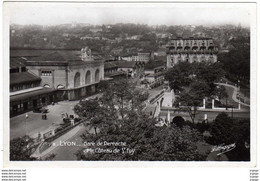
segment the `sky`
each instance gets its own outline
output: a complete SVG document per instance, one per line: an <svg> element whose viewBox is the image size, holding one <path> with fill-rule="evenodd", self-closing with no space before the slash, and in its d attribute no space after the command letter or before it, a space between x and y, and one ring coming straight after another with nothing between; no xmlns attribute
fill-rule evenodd
<svg viewBox="0 0 260 181"><path fill-rule="evenodd" d="M75 22L80 23L87 23L96 25L101 24L130 23L135 23L153 25L214 25L229 24L245 26L248 27L255 17L255 3L62 3L16 2L10 2L4 4L5 17L9 17L10 24L23 24L21 25L29 24L50 25L63 24Z"/></svg>

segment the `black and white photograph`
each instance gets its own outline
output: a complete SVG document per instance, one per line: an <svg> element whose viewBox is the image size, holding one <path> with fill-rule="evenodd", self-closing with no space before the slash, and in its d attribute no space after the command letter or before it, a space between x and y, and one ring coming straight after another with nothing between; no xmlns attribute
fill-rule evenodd
<svg viewBox="0 0 260 181"><path fill-rule="evenodd" d="M4 89L5 132L4 141L8 146L4 148L6 161L10 164L15 163L31 164L36 163L54 163L62 161L76 161L82 163L93 161L135 162L158 163L212 163L217 164L225 163L250 164L255 163L256 147L256 3L211 3L131 2L102 2L4 2L4 61L5 66Z"/></svg>

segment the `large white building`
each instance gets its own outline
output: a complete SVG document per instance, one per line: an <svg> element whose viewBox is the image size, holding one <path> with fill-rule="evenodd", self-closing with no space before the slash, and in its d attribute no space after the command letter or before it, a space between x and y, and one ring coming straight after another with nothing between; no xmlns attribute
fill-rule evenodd
<svg viewBox="0 0 260 181"><path fill-rule="evenodd" d="M186 61L191 63L194 62L213 62L211 63L217 62L217 56L218 48L215 46L212 38L195 38L192 37L188 38L180 38L172 39L167 46L167 68L171 68L172 67L179 62L183 62Z"/></svg>

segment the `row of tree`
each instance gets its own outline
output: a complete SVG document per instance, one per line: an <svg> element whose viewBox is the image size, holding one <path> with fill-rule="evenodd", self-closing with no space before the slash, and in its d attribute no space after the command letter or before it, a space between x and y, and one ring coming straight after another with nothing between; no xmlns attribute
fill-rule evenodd
<svg viewBox="0 0 260 181"><path fill-rule="evenodd" d="M167 72L165 76L166 80L168 80L170 86L178 95L175 101L174 106L175 106L188 112L193 123L194 123L198 105L199 106L202 106L202 100L205 98L210 98L221 97L225 94L225 90L215 85L215 82L218 82L224 76L224 72L220 63L216 63L196 62L191 63L187 62L180 62Z"/></svg>
<svg viewBox="0 0 260 181"><path fill-rule="evenodd" d="M212 145L226 145L236 143L236 148L230 152L226 153L229 159L238 161L245 160L250 160L250 121L246 119L239 120L228 117L225 113L220 113L212 123L191 124L190 122L186 122L181 118L175 119L170 126L164 126L160 127L156 126L156 120L149 117L144 110L144 102L148 96L147 92L137 89L135 83L127 79L120 79L120 80L109 82L102 82L99 87L103 92L103 96L98 99L80 101L74 108L75 113L79 116L85 119L88 126L85 133L81 136L84 142L124 142L127 144L123 147L119 145L115 146L107 145L100 147L103 149L116 149L121 151L117 153L102 152L93 154L85 152L85 149L80 150L76 153L78 160L124 160L129 161L133 160L179 161L201 161L206 160L209 152L201 152L198 148L198 143L208 143ZM38 159L31 157L33 150L33 140L28 137L22 137L11 140L10 145L10 160L28 160L32 161ZM207 131L211 134L205 141L202 134ZM133 154L125 153L121 149L130 149L134 150ZM45 159L52 159L56 155L51 155ZM89 133L89 129L94 130L94 134ZM93 146L93 150L98 147Z"/></svg>
<svg viewBox="0 0 260 181"><path fill-rule="evenodd" d="M231 40L230 43L234 48L232 49L227 53L222 53L218 55L218 60L223 64L223 68L226 72L227 74L226 75L228 79L236 83L239 80L247 86L249 87L250 79L250 38L246 38L241 36L239 37Z"/></svg>
<svg viewBox="0 0 260 181"><path fill-rule="evenodd" d="M104 93L102 98L95 100L81 101L74 109L75 113L83 117L87 118L90 122L91 127L95 130L93 134L85 133L82 137L85 142L105 142L126 142L125 148L134 149L134 154L125 154L121 152L117 154L105 153L86 153L82 150L78 151L77 156L79 160L162 160L170 160L168 161L180 160L184 161L205 160L206 156L198 152L196 143L203 140L202 135L198 131L187 126L181 128L174 125L167 127L155 127L156 120L148 117L143 108L143 101L147 99L147 95L136 88L135 84L126 80L119 80L110 83L103 86ZM118 146L111 148L121 150L123 147ZM108 149L112 146L104 146L103 149Z"/></svg>

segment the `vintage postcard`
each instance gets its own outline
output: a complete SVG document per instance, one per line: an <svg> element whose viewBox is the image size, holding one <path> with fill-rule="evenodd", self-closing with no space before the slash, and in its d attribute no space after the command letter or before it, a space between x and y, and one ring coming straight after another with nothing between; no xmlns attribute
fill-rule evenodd
<svg viewBox="0 0 260 181"><path fill-rule="evenodd" d="M4 167L39 167L49 165L58 167L137 166L219 166L254 167L256 163L256 13L256 3L221 3L127 2L8 2L4 3L4 58Z"/></svg>

